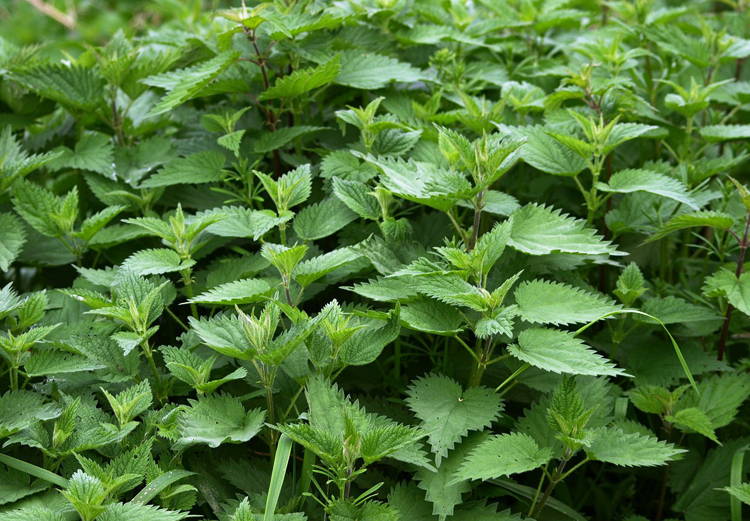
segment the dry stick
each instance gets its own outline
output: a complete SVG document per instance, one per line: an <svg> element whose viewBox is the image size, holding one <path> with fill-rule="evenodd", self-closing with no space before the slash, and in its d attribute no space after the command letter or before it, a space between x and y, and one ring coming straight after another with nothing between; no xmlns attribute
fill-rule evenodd
<svg viewBox="0 0 750 521"><path fill-rule="evenodd" d="M743 238L740 244L740 253L737 266L735 273L735 276L739 279L743 272L744 259L749 245L748 242L748 237L750 230L750 211L746 218L746 224ZM732 304L728 304L724 323L721 334L717 359L721 361L723 360L730 322L732 314L734 308Z"/></svg>
<svg viewBox="0 0 750 521"><path fill-rule="evenodd" d="M53 6L45 3L41 0L24 0L29 4L46 15L52 18L56 21L65 26L70 30L75 30L76 21L74 17L59 10Z"/></svg>

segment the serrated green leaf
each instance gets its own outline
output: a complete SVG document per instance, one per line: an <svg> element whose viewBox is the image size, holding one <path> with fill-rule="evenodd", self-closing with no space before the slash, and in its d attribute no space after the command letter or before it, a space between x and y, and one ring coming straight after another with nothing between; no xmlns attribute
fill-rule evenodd
<svg viewBox="0 0 750 521"><path fill-rule="evenodd" d="M264 279L245 279L239 281L223 284L216 287L189 300L189 302L210 305L228 305L230 306L260 302L264 301L269 296L273 289Z"/></svg>
<svg viewBox="0 0 750 521"><path fill-rule="evenodd" d="M701 128L700 131L701 136L709 142L720 142L750 138L750 125L708 125Z"/></svg>
<svg viewBox="0 0 750 521"><path fill-rule="evenodd" d="M195 265L195 261L191 259L182 259L178 253L170 249L163 248L159 249L148 249L139 251L130 256L123 262L122 267L135 273L142 276L147 275L153 275L176 272L189 268Z"/></svg>
<svg viewBox="0 0 750 521"><path fill-rule="evenodd" d="M498 395L483 387L476 387L465 390L455 381L442 375L432 374L414 381L408 390L406 402L409 407L422 422L422 426L428 432L428 439L435 457L435 466L440 467L441 459L448 455L448 451L453 449L455 443L467 436L470 431L482 430L490 426L498 417L502 409L501 401Z"/></svg>
<svg viewBox="0 0 750 521"><path fill-rule="evenodd" d="M328 84L336 78L340 70L340 58L337 54L329 61L317 67L294 71L293 73L278 79L273 86L268 89L259 96L259 100L263 101L272 99L285 98L292 98Z"/></svg>
<svg viewBox="0 0 750 521"><path fill-rule="evenodd" d="M662 441L655 437L642 436L636 433L628 434L617 428L596 428L593 433L593 440L589 446L584 449L589 459L610 463L619 466L631 467L640 466L657 466L664 465L673 460L678 455L687 451L675 447L675 445Z"/></svg>
<svg viewBox="0 0 750 521"><path fill-rule="evenodd" d="M185 184L199 184L217 182L223 177L223 168L225 161L224 155L220 152L208 151L195 153L182 158L178 158L166 164L164 168L141 183L141 187L151 188Z"/></svg>
<svg viewBox="0 0 750 521"><path fill-rule="evenodd" d="M471 452L455 476L455 480L487 480L533 470L546 464L552 457L552 450L547 447L539 447L535 441L528 435L515 433L492 436L483 442Z"/></svg>
<svg viewBox="0 0 750 521"><path fill-rule="evenodd" d="M690 195L686 186L678 180L656 172L640 169L628 169L614 173L607 183L598 183L598 188L605 192L621 193L644 192L650 193L678 201L698 211L698 206Z"/></svg>
<svg viewBox="0 0 750 521"><path fill-rule="evenodd" d="M0 270L7 272L11 265L17 258L26 241L26 234L19 220L13 214L7 213L0 213L0 227L3 231L0 241Z"/></svg>
<svg viewBox="0 0 750 521"><path fill-rule="evenodd" d="M508 345L508 352L515 357L540 369L557 373L617 376L625 372L584 344L583 340L577 338L570 332L546 328L530 328L521 332L518 337L518 344Z"/></svg>
<svg viewBox="0 0 750 521"><path fill-rule="evenodd" d="M382 212L377 200L370 192L374 192L368 186L361 182L345 180L338 177L333 177L333 184L334 193L338 199L342 201L346 206L360 216L367 219L376 220L382 216Z"/></svg>
<svg viewBox="0 0 750 521"><path fill-rule="evenodd" d="M306 287L320 278L345 264L358 258L359 256L355 251L349 248L340 248L311 259L301 262L295 266L291 276L303 287Z"/></svg>
<svg viewBox="0 0 750 521"><path fill-rule="evenodd" d="M602 236L596 234L596 230L587 228L584 221L576 219L551 208L535 203L531 203L515 211L511 216L513 224L509 245L517 250L530 255L545 255L556 252L586 255L623 255L608 241L603 240Z"/></svg>
<svg viewBox="0 0 750 521"><path fill-rule="evenodd" d="M174 446L175 450L181 450L195 444L206 444L210 447L215 448L224 443L240 443L248 441L260 431L265 419L266 413L260 409L251 410L246 412L241 402L235 397L225 394L213 394L196 400L189 400L191 406L185 408L180 415L178 421L178 428L180 437Z"/></svg>
<svg viewBox="0 0 750 521"><path fill-rule="evenodd" d="M421 72L410 65L392 58L375 53L367 53L356 50L348 50L341 53L341 69L334 83L364 90L373 90L383 87L392 81L403 82L413 82L421 80L423 76Z"/></svg>
<svg viewBox="0 0 750 521"><path fill-rule="evenodd" d="M211 59L196 66L162 75L152 76L143 80L144 84L166 88L169 92L164 98L149 111L146 117L153 117L168 112L194 97L223 71L236 62L241 53L228 51L220 54Z"/></svg>
<svg viewBox="0 0 750 521"><path fill-rule="evenodd" d="M602 295L587 292L581 289L555 282L541 280L536 280L520 283L514 294L518 308L519 314L523 320L530 323L564 325L590 322L622 308L610 299Z"/></svg>
<svg viewBox="0 0 750 521"><path fill-rule="evenodd" d="M728 214L720 212L710 211L701 211L692 213L680 215L673 217L656 229L656 231L643 242L651 242L662 238L677 231L693 227L710 227L729 230L734 223L734 219Z"/></svg>
<svg viewBox="0 0 750 521"><path fill-rule="evenodd" d="M300 238L307 240L315 240L327 237L335 233L343 228L358 217L357 215L338 199L330 198L318 203L310 205L304 208L295 216L293 225L295 231Z"/></svg>
<svg viewBox="0 0 750 521"><path fill-rule="evenodd" d="M259 138L254 141L254 145L253 152L257 154L265 154L283 147L294 140L299 137L325 129L325 127L305 125L298 125L300 126L280 128L272 132L263 133Z"/></svg>

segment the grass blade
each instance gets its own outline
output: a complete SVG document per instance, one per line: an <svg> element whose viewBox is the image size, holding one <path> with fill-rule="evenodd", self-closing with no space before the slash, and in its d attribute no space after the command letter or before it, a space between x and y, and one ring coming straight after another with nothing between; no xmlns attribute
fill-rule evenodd
<svg viewBox="0 0 750 521"><path fill-rule="evenodd" d="M743 477L743 468L745 452L750 448L750 445L746 445L737 450L733 457L730 474L730 486L733 487L738 486L742 483ZM733 495L730 495L731 521L742 521L742 501Z"/></svg>
<svg viewBox="0 0 750 521"><path fill-rule="evenodd" d="M676 341L669 331L665 324L655 317L647 313L638 310L628 309L624 309L608 313L587 324L576 331L576 335L581 333L593 325L600 320L612 316L620 314L636 314L648 317L656 321L664 330L668 334L680 363L685 374L696 393L700 394L696 383L684 357Z"/></svg>
<svg viewBox="0 0 750 521"><path fill-rule="evenodd" d="M268 492L265 512L264 521L274 521L276 507L278 502L291 453L291 449L293 443L292 439L282 433L277 446L272 474Z"/></svg>
<svg viewBox="0 0 750 521"><path fill-rule="evenodd" d="M43 480L57 485L64 488L67 488L69 483L67 479L60 476L35 465L23 461L0 453L0 461L8 466Z"/></svg>

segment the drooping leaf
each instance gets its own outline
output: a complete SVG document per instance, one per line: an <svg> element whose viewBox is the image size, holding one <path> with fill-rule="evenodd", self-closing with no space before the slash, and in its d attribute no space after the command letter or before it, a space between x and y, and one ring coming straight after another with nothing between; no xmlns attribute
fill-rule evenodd
<svg viewBox="0 0 750 521"><path fill-rule="evenodd" d="M584 344L583 340L577 338L570 332L546 328L530 328L521 332L518 337L518 343L508 346L508 352L523 361L541 369L557 373L618 376L625 372Z"/></svg>

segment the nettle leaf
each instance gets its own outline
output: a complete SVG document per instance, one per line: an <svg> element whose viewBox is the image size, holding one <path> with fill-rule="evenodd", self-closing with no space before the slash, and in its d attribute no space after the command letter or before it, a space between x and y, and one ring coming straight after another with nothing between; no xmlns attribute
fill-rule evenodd
<svg viewBox="0 0 750 521"><path fill-rule="evenodd" d="M48 167L54 170L60 170L66 168L93 171L108 177L114 177L114 148L110 136L95 132L86 132L76 144L74 150L64 147L55 149L60 155L48 163Z"/></svg>
<svg viewBox="0 0 750 521"><path fill-rule="evenodd" d="M523 161L537 169L550 174L564 176L575 176L587 167L586 161L567 147L562 146L556 139L552 137L541 127L526 126L528 127L501 127L510 130L511 134L529 138L521 149L520 156Z"/></svg>
<svg viewBox="0 0 750 521"><path fill-rule="evenodd" d="M700 211L698 212L684 214L673 217L656 229L656 230L645 242L650 242L658 240L674 232L685 229L695 227L710 227L728 230L734 225L734 218L730 215L722 212L708 211Z"/></svg>
<svg viewBox="0 0 750 521"><path fill-rule="evenodd" d="M678 201L698 211L698 206L690 195L687 187L678 180L656 172L640 169L628 169L614 173L607 183L599 183L596 187L605 192L621 193L644 192L655 194Z"/></svg>
<svg viewBox="0 0 750 521"><path fill-rule="evenodd" d="M24 363L24 369L28 377L43 376L49 376L67 373L78 373L103 369L105 365L82 356L67 352L56 350L47 349L42 351L34 352Z"/></svg>
<svg viewBox="0 0 750 521"><path fill-rule="evenodd" d="M656 318L664 324L686 323L715 322L717 327L721 323L722 318L709 308L689 303L682 299L670 296L662 298L657 297L646 300L641 308L643 312ZM637 314L634 318L637 322L655 324L659 323L650 317Z"/></svg>
<svg viewBox="0 0 750 521"><path fill-rule="evenodd" d="M587 323L598 319L607 314L622 309L615 302L601 294L590 293L584 290L560 283L538 280L522 282L514 293L520 317L527 322L541 324L565 325L579 323Z"/></svg>
<svg viewBox="0 0 750 521"><path fill-rule="evenodd" d="M145 84L166 89L169 93L148 112L147 117L151 117L166 113L198 95L200 91L231 65L235 63L240 56L241 52L234 52L226 51L207 61L193 67L149 77L141 81Z"/></svg>
<svg viewBox="0 0 750 521"><path fill-rule="evenodd" d="M210 447L215 448L224 443L240 443L248 441L258 433L263 426L266 415L265 411L258 409L246 411L239 399L227 394L213 394L194 400L189 400L190 406L183 409L178 418L178 426L179 438L174 446L174 450L182 450L194 444L206 444Z"/></svg>
<svg viewBox="0 0 750 521"><path fill-rule="evenodd" d="M502 409L500 397L484 387L477 387L463 390L457 382L443 375L432 374L415 381L408 389L406 402L409 407L423 423L422 427L428 432L428 439L435 457L436 466L440 467L441 461L461 438L467 436L470 431L482 430L491 426L492 422L497 420Z"/></svg>
<svg viewBox="0 0 750 521"><path fill-rule="evenodd" d="M625 372L587 346L584 341L576 337L570 332L546 328L532 328L522 331L518 336L518 344L508 345L508 352L515 357L540 369L557 373L617 376Z"/></svg>
<svg viewBox="0 0 750 521"><path fill-rule="evenodd" d="M341 67L335 83L363 90L374 90L386 86L392 81L408 83L422 80L424 77L420 71L407 63L401 62L393 58L374 53L367 53L357 50L348 50L341 53Z"/></svg>
<svg viewBox="0 0 750 521"><path fill-rule="evenodd" d="M398 303L396 306L389 314L388 319L384 325L378 328L372 328L362 329L353 335L341 345L339 357L342 362L348 365L365 365L373 362L380 354L386 346L392 342L398 337L400 330L400 316L401 308Z"/></svg>
<svg viewBox="0 0 750 521"><path fill-rule="evenodd" d="M95 519L102 521L178 521L188 517L189 512L184 512L173 510L168 510L150 505L144 505L130 502L132 503L116 503L108 505L102 514Z"/></svg>
<svg viewBox="0 0 750 521"><path fill-rule="evenodd" d="M11 73L9 77L42 96L58 102L69 110L79 112L93 111L104 102L104 79L92 69L59 63L20 69Z"/></svg>
<svg viewBox="0 0 750 521"><path fill-rule="evenodd" d="M313 204L304 208L295 216L293 225L295 231L300 238L307 240L316 240L327 237L337 232L353 221L357 218L357 214L349 208L347 204L338 199L330 198L319 203Z"/></svg>
<svg viewBox="0 0 750 521"><path fill-rule="evenodd" d="M216 351L231 357L246 360L253 360L258 352L247 341L240 317L223 315L208 319L202 316L199 320L189 316L190 326L204 343Z"/></svg>
<svg viewBox="0 0 750 521"><path fill-rule="evenodd" d="M4 230L0 238L0 270L7 272L11 265L16 259L20 253L26 241L26 233L19 219L12 214L8 213L0 213L0 229Z"/></svg>
<svg viewBox="0 0 750 521"><path fill-rule="evenodd" d="M556 252L587 255L624 255L624 252L620 252L608 241L603 240L602 236L596 234L596 230L586 227L585 221L576 219L551 208L535 203L531 203L515 211L511 216L513 220L513 227L508 244L516 250L531 255L545 255Z"/></svg>
<svg viewBox="0 0 750 521"><path fill-rule="evenodd" d="M734 497L738 499L743 503L750 504L750 483L745 483L735 486L725 487L724 490Z"/></svg>
<svg viewBox="0 0 750 521"><path fill-rule="evenodd" d="M31 477L24 472L16 470L9 466L7 470L0 468L0 505L4 505L8 503L12 503L27 496L40 492L49 488L51 484L42 479L37 479L32 482ZM3 515L8 515L6 510Z"/></svg>
<svg viewBox="0 0 750 521"><path fill-rule="evenodd" d="M128 257L122 264L123 269L129 270L138 275L152 275L177 272L187 269L195 265L195 261L191 259L182 259L178 253L170 249L162 248L160 249L153 249L141 250Z"/></svg>
<svg viewBox="0 0 750 521"><path fill-rule="evenodd" d="M263 133L259 138L254 141L254 146L253 151L257 154L265 154L283 147L299 137L325 129L326 127L303 125L292 127L286 127L278 129L272 132Z"/></svg>
<svg viewBox="0 0 750 521"><path fill-rule="evenodd" d="M658 129L660 127L635 123L619 123L615 125L604 144L603 153L606 155L623 143L639 137L650 131Z"/></svg>
<svg viewBox="0 0 750 521"><path fill-rule="evenodd" d="M4 521L64 521L67 519L61 513L42 506L31 506L3 512Z"/></svg>
<svg viewBox="0 0 750 521"><path fill-rule="evenodd" d="M745 373L730 373L721 376L717 375L701 380L698 384L699 395L693 391L684 395L676 408L676 412L694 407L704 413L714 430L729 425L737 415L740 407L750 396L750 376Z"/></svg>
<svg viewBox="0 0 750 521"><path fill-rule="evenodd" d="M82 222L80 231L73 234L75 237L80 238L87 242L94 238L109 222L122 212L128 209L124 206L109 206L104 209L94 214L87 218Z"/></svg>
<svg viewBox="0 0 750 521"><path fill-rule="evenodd" d="M140 184L141 187L151 188L185 184L201 184L219 181L223 176L223 168L225 161L224 155L219 152L208 151L192 154L183 158L178 158L166 164L164 168Z"/></svg>
<svg viewBox="0 0 750 521"><path fill-rule="evenodd" d="M610 463L619 466L631 467L636 466L657 466L664 465L686 450L677 448L671 444L652 436L643 436L637 433L628 434L617 428L612 427L606 428L593 429L592 440L589 446L584 449L589 459Z"/></svg>
<svg viewBox="0 0 750 521"><path fill-rule="evenodd" d="M719 142L746 139L750 138L750 125L739 125L708 125L701 128L700 131L701 136L709 142Z"/></svg>
<svg viewBox="0 0 750 521"><path fill-rule="evenodd" d="M279 216L271 210L252 210L247 208L235 206L226 206L195 214L197 218L203 218L213 215L221 215L225 216L222 220L211 225L207 228L208 232L221 237L234 237L259 239L266 233L279 225L289 221L295 216L292 212L287 212Z"/></svg>
<svg viewBox="0 0 750 521"><path fill-rule="evenodd" d="M13 186L13 203L16 210L27 223L40 233L48 237L58 237L64 234L58 223L52 216L58 214L62 208L62 200L49 191L40 186L22 179L16 181Z"/></svg>
<svg viewBox="0 0 750 521"><path fill-rule="evenodd" d="M483 432L472 432L462 443L456 444L454 449L449 451L448 456L436 470L421 468L415 473L415 479L419 482L418 487L426 492L425 499L432 504L432 514L438 516L443 521L449 516L453 516L455 507L461 504L463 494L472 490L468 480L461 480L457 481L454 479L467 458L478 447L489 437Z"/></svg>
<svg viewBox="0 0 750 521"><path fill-rule="evenodd" d="M553 455L552 450L547 447L539 447L532 437L525 434L511 433L492 436L475 448L467 458L455 476L455 480L487 480L533 470L542 466L549 462Z"/></svg>
<svg viewBox="0 0 750 521"><path fill-rule="evenodd" d="M710 420L703 411L695 407L689 407L678 411L673 415L666 415L665 420L676 425L681 430L689 432L695 431L710 439L720 445L721 445L715 433Z"/></svg>
<svg viewBox="0 0 750 521"><path fill-rule="evenodd" d="M54 403L44 403L44 397L34 392L22 390L8 391L0 397L0 438L4 438L24 429L39 421L54 419L62 413L61 409Z"/></svg>
<svg viewBox="0 0 750 521"><path fill-rule="evenodd" d="M357 283L350 287L342 287L342 289L346 289L371 300L377 301L392 302L409 299L418 296L417 292L411 285L409 279L393 278L379 278L365 283Z"/></svg>
<svg viewBox="0 0 750 521"><path fill-rule="evenodd" d="M360 257L352 248L341 248L324 254L302 262L296 265L292 273L293 278L302 286L305 287L345 264Z"/></svg>
<svg viewBox="0 0 750 521"><path fill-rule="evenodd" d="M272 99L296 97L302 94L323 86L334 80L338 75L341 69L340 62L340 57L338 54L329 61L317 67L294 71L292 74L277 79L274 85L265 91L259 96L259 100L263 101Z"/></svg>
<svg viewBox="0 0 750 521"><path fill-rule="evenodd" d="M343 202L346 206L360 216L367 219L376 220L382 216L382 211L372 189L362 182L345 180L334 176L333 181L334 193L339 200Z"/></svg>
<svg viewBox="0 0 750 521"><path fill-rule="evenodd" d="M230 306L260 302L266 300L274 290L264 279L245 279L220 285L189 300L189 302L207 305L226 305Z"/></svg>
<svg viewBox="0 0 750 521"><path fill-rule="evenodd" d="M401 309L401 320L402 326L418 331L439 335L453 336L462 330L463 318L453 307L435 300L424 298L420 298L411 301ZM385 281L392 281L402 283L404 287L399 286L395 287L388 286L395 291L395 300L405 297L410 288L406 282L398 281L398 279L385 279ZM351 288L356 293L366 296L374 300L386 300L387 294L379 293L375 295L362 292L362 286ZM368 290L373 290L373 286L368 286Z"/></svg>
<svg viewBox="0 0 750 521"><path fill-rule="evenodd" d="M483 311L487 309L488 303L488 294L483 293L480 289L475 286L470 284L457 275L451 274L446 275L432 275L418 276L413 278L413 286L417 291L447 304L455 306L463 306L468 307L477 311Z"/></svg>
<svg viewBox="0 0 750 521"><path fill-rule="evenodd" d="M723 267L706 280L703 290L704 295L713 297L724 296L736 308L745 314L750 316L750 272L742 273L739 278L731 271Z"/></svg>
<svg viewBox="0 0 750 521"><path fill-rule="evenodd" d="M474 190L470 182L460 173L437 167L431 164L419 162L413 160L405 161L401 159L387 158L380 158L376 159L358 154L363 159L380 170L383 186L395 194L405 199L431 207L441 211L447 211L455 205L458 200L473 196Z"/></svg>

